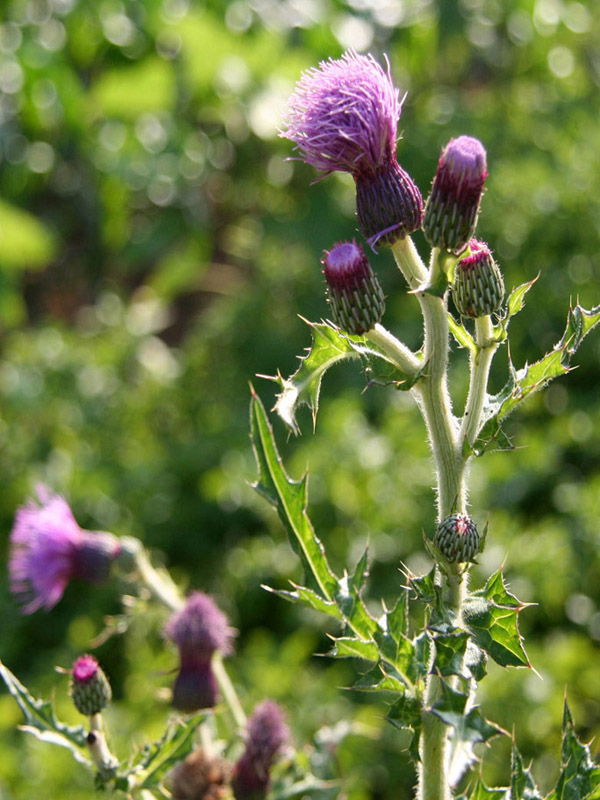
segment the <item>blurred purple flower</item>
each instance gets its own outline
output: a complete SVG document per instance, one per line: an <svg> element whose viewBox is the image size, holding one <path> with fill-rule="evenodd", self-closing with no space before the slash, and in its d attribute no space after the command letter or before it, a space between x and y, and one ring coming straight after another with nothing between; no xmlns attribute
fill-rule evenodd
<svg viewBox="0 0 600 800"><path fill-rule="evenodd" d="M61 598L69 581L75 577L92 582L102 581L108 577L111 564L121 551L118 539L109 533L85 531L78 526L65 499L53 493L46 487L42 486L38 489L39 505L31 500L17 510L10 540L9 574L11 591L24 603L23 613L30 614L42 607L47 611L54 607Z"/></svg>
<svg viewBox="0 0 600 800"><path fill-rule="evenodd" d="M172 615L165 627L165 635L178 646L180 655L180 668L173 690L173 706L183 712L190 713L200 709L213 707L218 699L218 689L211 665L211 661L215 650L224 655L230 654L235 631L229 626L227 617L209 596L201 592L192 592L183 607Z"/></svg>
<svg viewBox="0 0 600 800"><path fill-rule="evenodd" d="M289 731L280 708L273 700L265 700L256 707L247 724L246 749L234 767L232 778L232 786L236 800L261 800L266 796L270 783L270 769L276 757L289 741Z"/></svg>
<svg viewBox="0 0 600 800"><path fill-rule="evenodd" d="M403 100L399 100L399 92L393 85L388 65L387 73L370 55L359 55L351 49L338 60L331 59L304 73L290 99L284 119L285 129L280 135L293 141L302 159L317 169L323 177L336 170L353 174L357 190L357 216L360 229L372 246L379 240L390 244L421 227L423 209L420 192L408 174L399 166L396 156L397 127Z"/></svg>
<svg viewBox="0 0 600 800"><path fill-rule="evenodd" d="M331 59L320 63L319 67L305 71L290 99L284 121L287 129L280 134L294 142L303 159L325 176L335 170L372 175L395 154L398 121L400 117L402 103L399 99L399 91L393 86L389 69L385 72L371 55L360 55L351 49L338 60Z"/></svg>

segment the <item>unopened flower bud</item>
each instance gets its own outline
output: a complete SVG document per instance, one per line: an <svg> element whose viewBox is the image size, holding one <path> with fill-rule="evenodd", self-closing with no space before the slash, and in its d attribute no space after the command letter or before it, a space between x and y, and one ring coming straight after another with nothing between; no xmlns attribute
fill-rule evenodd
<svg viewBox="0 0 600 800"><path fill-rule="evenodd" d="M326 281L328 298L334 322L345 332L358 335L366 332L380 322L385 310L385 299L379 283L362 248L353 241L338 244L329 251L325 251L322 262Z"/></svg>
<svg viewBox="0 0 600 800"><path fill-rule="evenodd" d="M220 610L209 596L201 592L193 592L183 607L172 615L165 628L165 635L176 644L180 654L180 668L173 690L173 704L180 712L191 713L200 709L213 707L218 701L218 689L211 663L214 652L218 651L225 655L230 652L234 630L230 628L225 614Z"/></svg>
<svg viewBox="0 0 600 800"><path fill-rule="evenodd" d="M452 291L453 300L457 310L463 317L479 318L500 311L505 295L505 288L501 272L488 247L484 242L472 239L469 244L469 254L460 259L456 266Z"/></svg>
<svg viewBox="0 0 600 800"><path fill-rule="evenodd" d="M434 544L449 563L460 562L471 562L480 550L480 536L474 522L469 516L462 514L453 514L448 516L438 525L434 538Z"/></svg>
<svg viewBox="0 0 600 800"><path fill-rule="evenodd" d="M265 700L256 707L247 724L246 749L233 768L232 786L236 800L265 800L270 784L270 769L277 755L288 742L289 732L280 707L272 700Z"/></svg>
<svg viewBox="0 0 600 800"><path fill-rule="evenodd" d="M465 246L474 233L482 195L484 182L487 174L486 152L480 141L470 136L461 136L450 141L442 151L425 210L423 229L426 238L431 245L458 254Z"/></svg>
<svg viewBox="0 0 600 800"><path fill-rule="evenodd" d="M102 711L110 701L112 696L111 687L105 674L94 657L86 654L78 658L74 663L71 674L71 696L76 709L85 716L92 716Z"/></svg>

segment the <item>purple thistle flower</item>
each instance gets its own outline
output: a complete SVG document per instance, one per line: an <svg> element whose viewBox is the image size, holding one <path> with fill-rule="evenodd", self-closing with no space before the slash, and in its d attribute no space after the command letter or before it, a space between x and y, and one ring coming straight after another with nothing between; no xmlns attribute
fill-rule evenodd
<svg viewBox="0 0 600 800"><path fill-rule="evenodd" d="M393 85L389 69L385 72L371 55L359 55L351 49L338 60L330 59L304 73L290 99L284 121L286 128L280 135L293 141L302 159L317 169L323 178L334 171L344 171L353 174L357 188L357 216L361 230L371 245L380 240L391 243L420 228L422 219L422 200L419 191L408 174L398 165L396 157L397 126L402 106L398 91Z"/></svg>
<svg viewBox="0 0 600 800"><path fill-rule="evenodd" d="M267 793L270 783L270 769L276 757L289 740L289 731L280 708L273 700L265 700L256 707L247 724L246 749L233 768L232 786L236 800L263 800Z"/></svg>
<svg viewBox="0 0 600 800"><path fill-rule="evenodd" d="M108 577L112 562L118 557L121 548L118 539L109 533L85 531L78 526L66 501L43 486L38 488L39 505L31 500L17 510L10 538L9 570L11 591L26 603L21 612L29 614L43 607L48 611L58 603L71 579L78 578L91 582L103 581Z"/></svg>
<svg viewBox="0 0 600 800"><path fill-rule="evenodd" d="M325 251L323 259L324 273L328 289L327 294L334 321L343 330L351 334L361 334L373 328L376 323L380 322L385 310L385 299L378 281L362 248L354 241L338 243L329 251Z"/></svg>
<svg viewBox="0 0 600 800"><path fill-rule="evenodd" d="M179 647L180 659L180 668L173 690L173 705L182 712L191 713L200 709L213 707L218 699L218 687L212 670L211 663L214 652L218 651L225 655L231 653L234 630L229 626L227 617L216 605L209 596L201 592L194 592L189 597L183 608L173 614L165 627L165 635Z"/></svg>
<svg viewBox="0 0 600 800"><path fill-rule="evenodd" d="M430 244L458 254L466 245L475 231L484 184L487 173L486 151L480 141L470 136L461 136L450 141L442 150L430 195L427 201L423 225L425 235Z"/></svg>

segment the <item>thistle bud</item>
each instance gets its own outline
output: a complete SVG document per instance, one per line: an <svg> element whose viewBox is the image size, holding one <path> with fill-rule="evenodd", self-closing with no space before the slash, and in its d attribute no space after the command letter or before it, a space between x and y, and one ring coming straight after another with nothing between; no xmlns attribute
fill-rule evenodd
<svg viewBox="0 0 600 800"><path fill-rule="evenodd" d="M474 522L469 516L462 514L453 514L446 517L437 527L433 543L447 560L451 563L458 562L471 562L480 550L480 536Z"/></svg>
<svg viewBox="0 0 600 800"><path fill-rule="evenodd" d="M86 654L78 658L73 665L71 676L71 696L76 709L85 716L92 716L102 711L110 701L112 696L111 687L105 674L94 657Z"/></svg>
<svg viewBox="0 0 600 800"><path fill-rule="evenodd" d="M257 706L248 721L247 727L245 751L234 766L231 783L236 800L265 800L270 784L270 773L271 767L277 756L288 742L289 731L280 708L276 703L270 700L266 700Z"/></svg>
<svg viewBox="0 0 600 800"><path fill-rule="evenodd" d="M373 328L376 323L380 322L385 310L385 299L379 283L362 248L353 241L336 244L331 251L325 251L322 261L327 287L327 294L334 322L347 333L359 335Z"/></svg>
<svg viewBox="0 0 600 800"><path fill-rule="evenodd" d="M487 245L483 242L473 239L469 242L469 253L458 261L455 271L454 282L452 288L452 297L457 310L463 317L479 318L497 312L501 308L505 294L505 289L502 275Z"/></svg>
<svg viewBox="0 0 600 800"><path fill-rule="evenodd" d="M231 650L234 631L229 625L226 615L220 610L209 596L201 592L193 592L184 606L172 615L165 628L165 635L179 647L180 667L173 690L173 704L180 712L191 713L200 709L214 707L218 699L218 687L212 668L212 658L215 650L227 655Z"/></svg>
<svg viewBox="0 0 600 800"><path fill-rule="evenodd" d="M426 204L423 229L426 238L431 245L458 254L465 246L474 233L482 195L484 182L487 174L486 152L483 146L477 139L467 136L462 136L450 141L442 151L430 194Z"/></svg>

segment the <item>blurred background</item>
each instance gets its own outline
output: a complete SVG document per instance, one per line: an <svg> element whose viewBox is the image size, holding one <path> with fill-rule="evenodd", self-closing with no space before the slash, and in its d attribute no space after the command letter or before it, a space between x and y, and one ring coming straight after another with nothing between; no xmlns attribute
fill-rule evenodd
<svg viewBox="0 0 600 800"><path fill-rule="evenodd" d="M0 531L4 564L14 512L42 481L67 497L81 526L139 536L183 585L212 592L240 632L231 673L248 707L267 694L287 706L297 745L340 734L340 719L352 722L335 756L350 800L409 798L414 775L394 730L383 721L384 705L338 688L349 685L362 665L313 657L330 649L323 620L267 594L260 584L283 588L301 573L273 511L249 488L255 472L248 436L249 380L271 408L275 386L254 375L292 372L311 335L298 314L313 320L327 315L319 258L334 242L356 235L353 181L339 174L310 187L314 171L289 157L289 143L277 137L282 109L302 70L351 47L389 58L396 85L406 92L398 156L426 196L442 145L460 133L479 137L487 148L489 173L478 234L493 247L509 288L540 275L524 310L511 324L511 354L516 367L538 358L561 337L570 297L589 307L600 302L600 4L564 0L206 0L5 0L0 11ZM489 521L488 545L472 582L475 587L506 560L507 579L521 600L537 603L520 615L529 655L539 673L490 669L479 696L486 715L510 730L546 792L558 773L561 712L565 687L583 740L600 734L600 415L598 383L599 334L587 338L577 357L579 368L530 401L507 425L518 450L486 456L472 467L472 510L480 526ZM273 424L289 470L296 477L310 464L311 516L337 570L355 563L369 539L373 564L368 599L375 612L399 591L401 562L418 572L428 569L421 534L434 528L432 471L418 415L406 396L391 389L364 389L364 378L349 365L325 377L315 436L306 409L299 413L304 435L291 441L279 420ZM65 680L53 667L68 667L122 608L115 587L72 585L52 613L20 616L1 573L0 657L37 695L54 693L60 714L74 722ZM164 690L176 660L160 639L160 614L136 619L127 635L101 639L95 653L111 677L116 701L109 717L118 754L159 735L170 712ZM22 715L4 691L0 695L0 798L90 797L91 778L58 748L45 747L16 730ZM389 298L384 323L411 346L419 345L420 317L387 251L371 259ZM490 784L508 781L509 741L496 741L486 754L483 775ZM458 409L465 398L466 355L458 350L451 382ZM504 385L507 348L495 360L492 389Z"/></svg>

